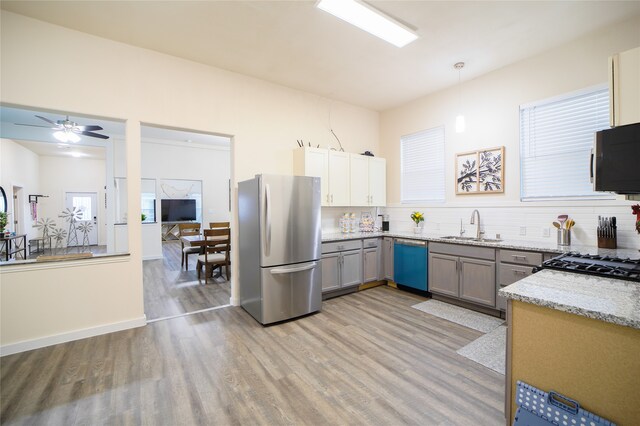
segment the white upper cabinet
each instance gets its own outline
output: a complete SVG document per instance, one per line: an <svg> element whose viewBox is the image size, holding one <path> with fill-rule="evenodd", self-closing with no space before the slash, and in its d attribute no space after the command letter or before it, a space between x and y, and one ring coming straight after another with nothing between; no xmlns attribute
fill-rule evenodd
<svg viewBox="0 0 640 426"><path fill-rule="evenodd" d="M344 152L330 151L326 149L306 147L294 150L294 174L302 176L312 176L321 178L321 196L322 206L345 206L349 205L349 199L350 195L348 182L349 178L349 154Z"/></svg>
<svg viewBox="0 0 640 426"><path fill-rule="evenodd" d="M322 206L384 206L386 202L386 159L365 156L338 151L332 151L320 148L305 147L294 150L294 174L302 176L316 176L321 178L321 186Z"/></svg>
<svg viewBox="0 0 640 426"><path fill-rule="evenodd" d="M350 172L351 194L351 206L382 206L386 205L386 160L381 158L365 156L357 154L350 154Z"/></svg>
<svg viewBox="0 0 640 426"><path fill-rule="evenodd" d="M610 101L610 123L612 127L640 122L640 47L614 55L609 58L609 79Z"/></svg>

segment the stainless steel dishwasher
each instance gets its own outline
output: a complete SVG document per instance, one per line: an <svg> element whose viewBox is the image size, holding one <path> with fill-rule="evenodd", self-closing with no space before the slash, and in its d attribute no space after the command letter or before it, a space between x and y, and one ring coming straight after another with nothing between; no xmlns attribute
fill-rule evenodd
<svg viewBox="0 0 640 426"><path fill-rule="evenodd" d="M394 281L398 284L424 291L428 291L427 273L428 249L425 241L414 240L396 239L394 246Z"/></svg>

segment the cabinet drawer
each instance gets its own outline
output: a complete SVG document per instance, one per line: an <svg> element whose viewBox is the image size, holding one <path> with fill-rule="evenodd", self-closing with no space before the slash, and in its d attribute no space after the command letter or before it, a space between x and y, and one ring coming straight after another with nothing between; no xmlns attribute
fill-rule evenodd
<svg viewBox="0 0 640 426"><path fill-rule="evenodd" d="M532 274L532 266L521 266L501 263L499 266L499 284L502 286L506 286L518 281L523 278Z"/></svg>
<svg viewBox="0 0 640 426"><path fill-rule="evenodd" d="M367 249L368 248L375 248L379 247L380 243L380 239L378 238L369 238L363 240L363 248Z"/></svg>
<svg viewBox="0 0 640 426"><path fill-rule="evenodd" d="M429 251L432 253L437 253L455 256L459 256L473 258L491 260L495 260L495 249L486 247L455 244L451 244L435 242L429 243Z"/></svg>
<svg viewBox="0 0 640 426"><path fill-rule="evenodd" d="M519 264L535 266L542 264L542 254L540 253L520 251L510 250L500 250L500 261L502 262Z"/></svg>
<svg viewBox="0 0 640 426"><path fill-rule="evenodd" d="M340 251L358 249L362 248L362 240L349 240L345 241L341 241L325 243L322 244L322 254L330 253Z"/></svg>

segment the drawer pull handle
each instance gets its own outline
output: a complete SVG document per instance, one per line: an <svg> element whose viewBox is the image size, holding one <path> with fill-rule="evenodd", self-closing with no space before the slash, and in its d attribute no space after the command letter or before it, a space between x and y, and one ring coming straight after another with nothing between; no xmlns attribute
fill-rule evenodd
<svg viewBox="0 0 640 426"><path fill-rule="evenodd" d="M525 271L517 270L512 270L514 274L521 275L527 275Z"/></svg>
<svg viewBox="0 0 640 426"><path fill-rule="evenodd" d="M524 255L513 255L511 256L515 259L520 259L525 260L528 258Z"/></svg>

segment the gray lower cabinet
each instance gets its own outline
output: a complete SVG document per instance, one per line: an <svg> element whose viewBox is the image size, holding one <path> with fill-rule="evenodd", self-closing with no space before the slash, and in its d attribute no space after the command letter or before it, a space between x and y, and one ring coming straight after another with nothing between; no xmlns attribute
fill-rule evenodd
<svg viewBox="0 0 640 426"><path fill-rule="evenodd" d="M381 274L381 267L380 262L382 253L379 238L374 238L370 239L364 239L363 244L363 283L378 281Z"/></svg>
<svg viewBox="0 0 640 426"><path fill-rule="evenodd" d="M353 240L339 243L326 243L322 245L322 249L323 253L321 258L322 268L322 291L326 292L359 285L362 283L362 240Z"/></svg>
<svg viewBox="0 0 640 426"><path fill-rule="evenodd" d="M393 281L394 273L394 239L390 237L384 237L382 243L382 260L383 268L381 279L384 279Z"/></svg>
<svg viewBox="0 0 640 426"><path fill-rule="evenodd" d="M486 306L495 307L496 301L496 275L495 250L490 248L437 243L432 243L430 246L428 271L429 275L429 292L455 298Z"/></svg>
<svg viewBox="0 0 640 426"><path fill-rule="evenodd" d="M549 255L537 252L533 252L514 250L500 249L498 255L500 262L498 266L498 284L497 289L500 289L524 278L532 274L533 267L542 263ZM506 299L501 296L497 296L497 308L504 311L506 310Z"/></svg>

